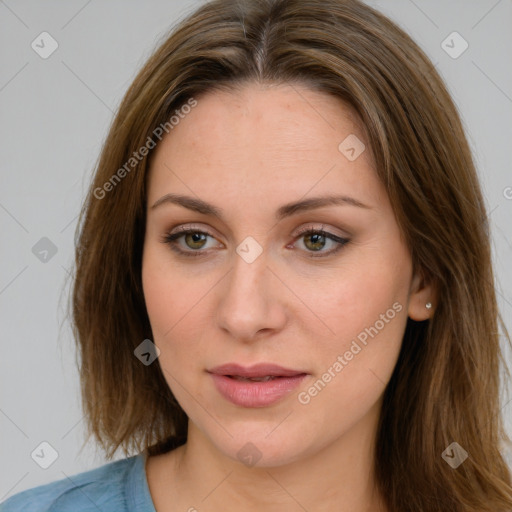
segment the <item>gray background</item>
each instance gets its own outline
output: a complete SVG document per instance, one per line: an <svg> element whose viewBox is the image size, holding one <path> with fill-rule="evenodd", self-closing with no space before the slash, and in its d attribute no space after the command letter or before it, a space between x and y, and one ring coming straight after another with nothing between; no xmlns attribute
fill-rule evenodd
<svg viewBox="0 0 512 512"><path fill-rule="evenodd" d="M79 453L84 436L74 346L65 312L68 295L65 281L73 264L73 240L79 209L113 114L138 69L176 21L201 2L176 0L128 1L124 0L48 2L0 0L0 123L1 157L0 221L1 229L0 306L2 339L0 413L0 501L16 492L102 465L107 461L91 442ZM371 3L400 24L425 50L444 77L461 113L479 170L490 214L500 307L508 328L512 331L512 273L510 269L512 246L512 187L509 150L512 139L512 29L512 0L450 1L390 0ZM30 45L45 30L58 42L58 49L47 59L41 58ZM45 440L58 452L58 457L48 469L42 469L30 455ZM450 57L440 45L455 30L469 43L469 48L457 58ZM31 250L45 236L58 248L44 263ZM512 404L507 397L503 402L508 431L512 433ZM460 41L447 39L454 53L461 49Z"/></svg>

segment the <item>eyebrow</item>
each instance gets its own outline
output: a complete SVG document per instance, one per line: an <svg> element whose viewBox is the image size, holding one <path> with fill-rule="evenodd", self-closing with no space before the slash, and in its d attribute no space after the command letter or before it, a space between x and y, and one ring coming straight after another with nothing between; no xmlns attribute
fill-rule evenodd
<svg viewBox="0 0 512 512"><path fill-rule="evenodd" d="M328 206L334 206L347 205L367 209L371 209L371 207L354 198L347 196L332 196L327 196L315 197L285 204L276 211L275 218L278 220L306 211ZM157 200L151 207L152 210L163 204L175 204L205 215L211 215L219 219L224 221L223 214L223 210L200 199L184 195L169 193Z"/></svg>

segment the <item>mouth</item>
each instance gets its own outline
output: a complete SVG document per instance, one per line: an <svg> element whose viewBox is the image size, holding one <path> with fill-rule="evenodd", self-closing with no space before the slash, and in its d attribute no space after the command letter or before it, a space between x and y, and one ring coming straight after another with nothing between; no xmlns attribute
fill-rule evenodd
<svg viewBox="0 0 512 512"><path fill-rule="evenodd" d="M265 407L279 401L295 389L308 374L306 371L285 368L274 364L262 363L248 367L244 367L235 363L230 363L207 370L212 376L217 390L224 398L236 405L243 407Z"/></svg>

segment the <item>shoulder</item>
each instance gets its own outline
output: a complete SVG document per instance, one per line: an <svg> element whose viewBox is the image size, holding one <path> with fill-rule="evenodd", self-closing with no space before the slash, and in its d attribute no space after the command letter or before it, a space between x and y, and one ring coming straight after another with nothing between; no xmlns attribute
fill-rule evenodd
<svg viewBox="0 0 512 512"><path fill-rule="evenodd" d="M129 477L133 476L133 469L137 466L143 470L142 455L138 455L108 463L100 467L46 484L26 490L12 496L0 505L0 512L71 512L98 512L98 510L122 512L130 510L126 491Z"/></svg>

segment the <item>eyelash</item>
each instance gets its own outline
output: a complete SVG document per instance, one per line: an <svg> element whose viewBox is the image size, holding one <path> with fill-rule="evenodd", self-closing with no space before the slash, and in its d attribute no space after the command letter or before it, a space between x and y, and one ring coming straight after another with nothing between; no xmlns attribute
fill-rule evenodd
<svg viewBox="0 0 512 512"><path fill-rule="evenodd" d="M198 250L196 251L185 251L177 247L177 241L186 234L201 234L216 238L208 232L187 227L183 227L174 233L168 233L164 235L161 241L168 244L172 250L186 257L201 257L206 255L207 251ZM337 243L339 245L327 252L315 254L315 251L305 251L311 253L309 257L316 258L320 258L334 255L346 245L350 242L350 239L342 238L324 230L323 231L323 225L321 229L315 229L308 227L303 229L296 235L296 239L312 234L320 235Z"/></svg>

